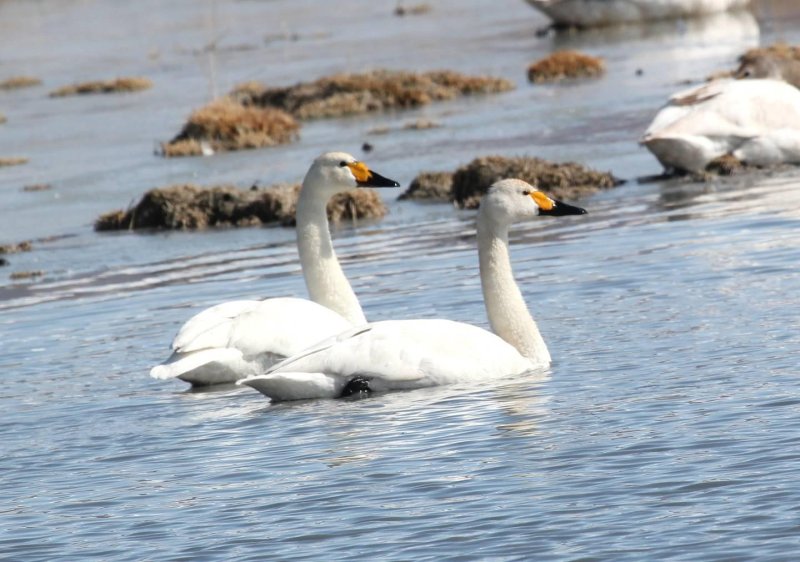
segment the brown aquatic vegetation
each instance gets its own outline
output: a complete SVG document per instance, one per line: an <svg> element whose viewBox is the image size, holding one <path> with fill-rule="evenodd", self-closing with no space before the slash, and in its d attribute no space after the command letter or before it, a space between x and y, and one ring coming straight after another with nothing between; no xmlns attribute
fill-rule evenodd
<svg viewBox="0 0 800 562"><path fill-rule="evenodd" d="M28 158L22 157L0 157L0 167L26 164L29 161Z"/></svg>
<svg viewBox="0 0 800 562"><path fill-rule="evenodd" d="M269 88L250 82L236 88L230 96L246 105L281 108L300 119L336 117L390 109L405 109L418 107L437 101L450 100L460 96L510 91L514 86L510 81L500 78L463 75L452 71L438 71L419 73L385 70L376 70L360 74L338 74L308 83L303 83L288 87Z"/></svg>
<svg viewBox="0 0 800 562"><path fill-rule="evenodd" d="M194 111L180 133L168 143L162 143L162 151L164 156L182 156L203 154L203 142L214 152L266 147L289 142L298 137L299 124L291 115L278 109L249 106L244 106L230 98L225 97L216 100L204 107Z"/></svg>
<svg viewBox="0 0 800 562"><path fill-rule="evenodd" d="M619 185L623 182L608 172L599 172L582 165L574 163L555 163L533 157L513 157L490 156L478 158L460 168L453 174L452 199L461 208L477 208L481 197L492 183L504 178L517 178L523 180L557 198L572 199L583 197L601 190Z"/></svg>
<svg viewBox="0 0 800 562"><path fill-rule="evenodd" d="M422 15L431 12L431 7L428 3L423 3L406 6L402 5L402 3L398 3L394 11L395 16L418 15Z"/></svg>
<svg viewBox="0 0 800 562"><path fill-rule="evenodd" d="M25 192L34 192L50 190L53 187L49 184L45 183L39 183L35 184L30 184L23 186L22 190Z"/></svg>
<svg viewBox="0 0 800 562"><path fill-rule="evenodd" d="M0 245L0 254L8 254L31 251L33 247L31 241L25 241L14 244L10 244Z"/></svg>
<svg viewBox="0 0 800 562"><path fill-rule="evenodd" d="M91 81L65 86L53 91L49 95L52 97L60 97L77 95L105 93L128 92L138 91L148 89L152 87L152 81L146 78L140 77L124 77L111 80L99 81Z"/></svg>
<svg viewBox="0 0 800 562"><path fill-rule="evenodd" d="M4 123L8 120L7 119L4 114L0 113L0 124Z"/></svg>
<svg viewBox="0 0 800 562"><path fill-rule="evenodd" d="M95 230L130 230L149 228L188 230L222 226L248 226L275 223L292 226L295 222L296 203L300 189L300 184L283 184L264 189L251 189L245 190L229 185L216 186L205 188L187 184L154 189L147 192L135 206L125 211L119 210L104 214L95 221ZM356 189L336 196L328 203L328 217L333 221L363 218L380 218L386 214L386 209L378 194L372 189Z"/></svg>
<svg viewBox="0 0 800 562"><path fill-rule="evenodd" d="M0 81L0 90L11 90L18 89L40 85L42 83L40 79L28 76L16 76Z"/></svg>
<svg viewBox="0 0 800 562"><path fill-rule="evenodd" d="M568 79L589 78L599 77L605 73L605 64L602 59L571 50L567 50L554 53L528 66L528 81L535 83L556 82Z"/></svg>
<svg viewBox="0 0 800 562"><path fill-rule="evenodd" d="M721 176L731 176L746 170L748 167L741 161L731 154L726 154L712 160L706 165L705 170L708 173Z"/></svg>
<svg viewBox="0 0 800 562"><path fill-rule="evenodd" d="M18 271L10 273L10 279L15 281L22 280L26 280L35 278L43 276L45 272L41 270L33 270L31 271Z"/></svg>
<svg viewBox="0 0 800 562"><path fill-rule="evenodd" d="M424 118L420 118L415 121L409 122L404 125L402 129L411 130L422 130L441 127L441 124L435 121L428 119Z"/></svg>
<svg viewBox="0 0 800 562"><path fill-rule="evenodd" d="M405 200L409 199L435 201L450 201L453 178L453 173L447 172L422 172L414 178L406 191L397 198L400 200Z"/></svg>

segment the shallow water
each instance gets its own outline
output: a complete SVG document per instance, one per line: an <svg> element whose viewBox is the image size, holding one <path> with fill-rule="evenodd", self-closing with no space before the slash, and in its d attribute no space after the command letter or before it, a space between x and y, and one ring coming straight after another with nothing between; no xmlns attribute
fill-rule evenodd
<svg viewBox="0 0 800 562"><path fill-rule="evenodd" d="M87 1L0 2L0 76L27 73L44 78L44 87L0 94L0 109L10 120L0 127L0 155L29 155L29 165L1 169L1 243L50 236L0 270L1 444L0 557L9 560L97 559L110 560L794 560L800 547L799 420L800 321L796 296L800 291L800 176L795 169L700 184L681 181L628 184L581 201L590 215L522 224L512 235L515 272L555 359L545 376L381 395L367 399L271 404L249 388L229 387L193 392L146 376L183 320L205 306L229 299L305 293L290 229L264 228L195 233L95 234L89 225L98 213L125 205L149 187L178 181L264 183L299 178L311 157L328 148L347 149L405 185L422 169L451 169L483 153L524 154L580 161L627 178L659 172L656 161L634 143L655 110L679 83L728 67L744 48L779 38L800 43L800 31L783 3L759 4L757 12L693 22L542 39L533 30L546 22L521 1L491 11L481 2L436 2L428 15L395 19L391 6L362 2L142 2L127 8L109 0ZM199 159L163 160L150 155L155 142L173 136L190 109L204 102L213 81L220 92L247 78L288 84L330 73L378 66L454 69L503 75L518 82L516 92L431 106L418 111L306 123L297 145ZM391 213L383 222L339 226L335 246L370 319L445 317L486 326L476 268L473 212L400 201L385 193ZM576 46L609 59L609 75L601 81L564 87L532 87L525 84L524 65L555 47ZM155 80L154 90L131 96L50 100L45 93L66 82L142 73ZM399 127L420 115L442 122L441 129L367 134L375 126ZM9 272L44 269L38 283L12 283ZM51 182L51 191L21 192L23 184ZM220 52L195 54L213 39L219 39ZM364 156L358 147L366 139L377 148Z"/></svg>

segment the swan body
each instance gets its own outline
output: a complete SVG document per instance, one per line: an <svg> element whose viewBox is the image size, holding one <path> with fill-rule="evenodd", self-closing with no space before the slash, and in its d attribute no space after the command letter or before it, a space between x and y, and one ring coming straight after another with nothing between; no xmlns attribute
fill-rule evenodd
<svg viewBox="0 0 800 562"><path fill-rule="evenodd" d="M784 163L800 163L800 90L782 81L767 79L716 81L673 95L667 105L657 114L639 142L652 152L665 168L693 172L701 172L712 159L728 154L750 165L766 166Z"/></svg>
<svg viewBox="0 0 800 562"><path fill-rule="evenodd" d="M510 376L550 365L550 354L513 278L508 250L508 229L512 223L546 214L554 215L583 214L584 210L553 200L521 180L502 180L492 186L481 202L478 220L478 238L481 281L487 313L494 333L468 324L439 319L382 321L348 330L274 366L267 374L248 377L237 383L250 386L276 401L315 398L329 398L363 392L418 388L459 382Z"/></svg>
<svg viewBox="0 0 800 562"><path fill-rule="evenodd" d="M345 276L333 250L326 210L328 200L337 193L357 187L398 187L397 183L370 170L347 153L331 152L322 155L315 160L304 179L297 206L297 242L305 281L312 300L293 298L275 298L264 300L241 300L226 302L201 311L184 324L172 342L172 355L163 363L152 368L150 375L158 379L178 378L194 385L229 383L263 371L278 360L296 353L354 324L365 324L366 320L357 298Z"/></svg>
<svg viewBox="0 0 800 562"><path fill-rule="evenodd" d="M557 24L588 27L697 16L740 8L748 4L750 0L526 0L530 5L544 13Z"/></svg>

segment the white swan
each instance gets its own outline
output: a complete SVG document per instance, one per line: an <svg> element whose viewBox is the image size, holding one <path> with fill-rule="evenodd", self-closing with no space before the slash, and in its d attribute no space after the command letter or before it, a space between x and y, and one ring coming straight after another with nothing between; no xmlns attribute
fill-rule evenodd
<svg viewBox="0 0 800 562"><path fill-rule="evenodd" d="M725 80L713 82L673 95L667 105L658 113L639 142L652 152L665 168L693 172L701 172L712 159L728 154L748 164L762 166L784 163L800 163L800 90L782 81L766 79L749 80Z"/></svg>
<svg viewBox="0 0 800 562"><path fill-rule="evenodd" d="M550 354L513 278L508 247L508 232L510 224L542 215L565 215L584 214L585 210L553 200L523 181L507 179L495 183L481 201L477 224L477 232L481 281L486 309L493 333L468 324L439 319L382 321L349 330L275 366L268 374L249 377L236 383L250 386L276 401L344 396L356 393L425 387L462 381L508 376L547 366L550 362Z"/></svg>
<svg viewBox="0 0 800 562"><path fill-rule="evenodd" d="M328 200L337 193L357 187L399 187L398 183L376 173L349 154L338 152L322 154L315 160L304 178L297 205L297 244L306 285L312 301L296 298L273 298L261 301L241 300L226 302L209 308L197 314L182 326L172 344L173 353L165 362L151 369L151 376L158 379L178 378L194 385L228 383L264 370L278 360L295 354L315 343L353 325L367 323L356 296L343 272L333 249L326 210Z"/></svg>
<svg viewBox="0 0 800 562"><path fill-rule="evenodd" d="M705 15L743 7L748 4L750 0L525 0L532 6L549 16L556 24L586 27L638 22Z"/></svg>

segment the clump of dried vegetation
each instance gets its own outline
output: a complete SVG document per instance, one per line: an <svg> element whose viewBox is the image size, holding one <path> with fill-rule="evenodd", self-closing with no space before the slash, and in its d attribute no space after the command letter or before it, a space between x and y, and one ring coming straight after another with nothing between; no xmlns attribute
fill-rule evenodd
<svg viewBox="0 0 800 562"><path fill-rule="evenodd" d="M412 181L407 190L398 197L399 200L405 200L409 199L416 200L439 201L450 201L453 178L453 173L449 172L422 172L416 177Z"/></svg>
<svg viewBox="0 0 800 562"><path fill-rule="evenodd" d="M528 80L534 83L557 82L565 80L585 78L595 78L603 75L605 71L605 62L600 58L588 55L572 50L565 50L556 52L542 59L531 64L528 68Z"/></svg>
<svg viewBox="0 0 800 562"><path fill-rule="evenodd" d="M257 148L285 143L295 140L298 136L299 124L290 114L277 109L245 106L228 97L218 99L206 106L194 111L180 133L170 141L162 144L162 152L164 156L180 156L199 155L204 153L204 144L214 152Z"/></svg>
<svg viewBox="0 0 800 562"><path fill-rule="evenodd" d="M0 81L0 90L13 90L36 86L42 83L40 79L28 76L15 76Z"/></svg>
<svg viewBox="0 0 800 562"><path fill-rule="evenodd" d="M52 97L60 97L78 95L141 91L152 87L152 81L146 78L140 77L123 77L111 80L95 81L91 81L64 86L53 91L48 94Z"/></svg>
<svg viewBox="0 0 800 562"><path fill-rule="evenodd" d="M453 201L459 208L477 208L481 198L491 184L503 178L516 178L521 179L557 198L576 199L592 194L602 189L611 188L623 182L608 172L599 172L577 163L556 163L533 157L517 157L487 156L477 158L453 172L424 172L417 177L401 198L423 199L430 194L432 199Z"/></svg>
<svg viewBox="0 0 800 562"><path fill-rule="evenodd" d="M26 164L29 160L25 157L0 157L0 167L11 166Z"/></svg>
<svg viewBox="0 0 800 562"><path fill-rule="evenodd" d="M33 247L31 241L23 241L23 242L8 244L0 245L0 254L11 254L15 253L31 251Z"/></svg>
<svg viewBox="0 0 800 562"><path fill-rule="evenodd" d="M30 280L44 276L45 272L42 270L32 270L30 271L20 271L12 272L9 277L13 281Z"/></svg>
<svg viewBox="0 0 800 562"><path fill-rule="evenodd" d="M295 224L296 204L300 189L300 184L283 184L264 189L241 189L231 185L224 185L205 188L190 184L151 189L136 205L126 211L118 210L100 216L95 223L95 230L175 229L185 230L224 226L248 226L275 223L287 226ZM333 221L383 217L387 211L380 197L374 190L356 189L336 196L328 203L328 217Z"/></svg>
<svg viewBox="0 0 800 562"><path fill-rule="evenodd" d="M335 117L392 109L406 109L418 107L437 101L450 100L460 96L493 93L511 90L515 86L509 81L501 78L478 76L468 76L452 71L436 71L421 73L385 70L377 70L358 74L338 74L308 83L301 83L294 86L271 88L252 82L240 85L230 95L245 105L280 108L300 119Z"/></svg>

